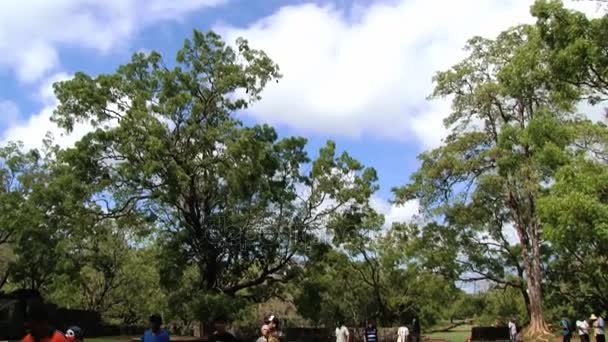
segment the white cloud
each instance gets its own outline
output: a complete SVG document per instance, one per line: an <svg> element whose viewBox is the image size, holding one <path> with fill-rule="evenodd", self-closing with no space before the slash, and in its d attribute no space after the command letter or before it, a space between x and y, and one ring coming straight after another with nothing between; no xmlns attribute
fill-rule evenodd
<svg viewBox="0 0 608 342"><path fill-rule="evenodd" d="M278 84L270 84L264 93L262 101L252 107L250 115L275 124L284 124L300 130L351 136L370 135L402 140L414 139L425 147L436 146L445 134L441 121L446 115L449 107L441 101L428 103L424 99L432 90L431 78L436 71L444 69L457 62L464 56L462 49L467 39L475 35L494 36L501 31L515 24L534 21L528 13L532 0L474 0L456 1L434 0L397 0L377 2L365 7L342 9L329 5L322 6L313 4L285 7L245 28L231 27L218 27L219 31L231 41L240 36L246 37L254 47L264 49L280 66L284 77ZM570 4L594 13L596 7L582 3Z"/></svg>
<svg viewBox="0 0 608 342"><path fill-rule="evenodd" d="M0 143L11 141L22 141L27 148L37 148L42 146L42 142L48 131L54 138L55 142L62 146L70 146L93 128L89 124L77 124L72 133L67 135L49 120L57 103L52 87L54 82L69 78L69 75L57 71L61 64L59 47L77 47L107 53L116 48L125 46L127 41L139 30L160 21L181 19L184 15L201 8L223 4L229 0L52 0L25 0L20 2L10 1L0 2L0 69L14 71L19 81L31 83L38 90L35 97L41 102L41 109L22 121L18 121L18 109L12 102L0 101L1 126L5 130L0 132Z"/></svg>
<svg viewBox="0 0 608 342"><path fill-rule="evenodd" d="M0 127L12 125L18 118L19 114L19 110L17 105L13 102L9 100L4 100L0 99L0 117L3 123Z"/></svg>
<svg viewBox="0 0 608 342"><path fill-rule="evenodd" d="M20 81L31 82L38 80L57 69L60 63L60 54L57 49L61 46L76 46L90 49L104 53L121 46L138 30L164 20L178 20L187 13L206 7L220 5L228 0L42 0L24 0L20 1L0 1L0 68L7 68L15 72Z"/></svg>
<svg viewBox="0 0 608 342"><path fill-rule="evenodd" d="M38 96L43 105L40 111L31 115L25 121L20 121L16 119L12 121L10 127L3 131L0 135L0 145L4 145L9 141L22 141L26 149L35 148L39 148L43 146L43 140L49 132L55 140L53 141L63 147L71 146L83 136L94 128L88 124L76 124L72 133L67 134L55 124L50 121L53 111L57 105L57 100L53 94L52 85L55 82L69 79L71 76L63 73L53 75L43 82L38 92ZM0 102L0 112L3 110Z"/></svg>
<svg viewBox="0 0 608 342"><path fill-rule="evenodd" d="M606 121L606 116L608 112L608 105L605 101L598 104L593 105L585 101L579 104L577 108L578 113L586 116L590 119L594 121Z"/></svg>
<svg viewBox="0 0 608 342"><path fill-rule="evenodd" d="M372 207L379 213L385 215L385 226L390 227L394 223L410 223L418 216L420 207L418 200L412 200L402 204L393 204L386 200L375 195L371 200Z"/></svg>

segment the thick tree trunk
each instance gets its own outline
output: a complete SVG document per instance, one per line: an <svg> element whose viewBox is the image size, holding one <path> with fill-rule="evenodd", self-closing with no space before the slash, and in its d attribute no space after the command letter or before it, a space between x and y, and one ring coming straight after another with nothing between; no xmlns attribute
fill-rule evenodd
<svg viewBox="0 0 608 342"><path fill-rule="evenodd" d="M542 298L542 280L540 246L540 241L538 225L532 220L531 227L527 232L528 234L527 245L523 245L523 253L526 276L527 291L529 299L529 308L530 322L526 334L528 336L540 337L551 333L543 315Z"/></svg>
<svg viewBox="0 0 608 342"><path fill-rule="evenodd" d="M529 269L529 272L526 278L529 300L530 298L530 323L528 329L528 335L543 335L550 332L543 316L541 280L541 274L539 265L531 259L532 262Z"/></svg>
<svg viewBox="0 0 608 342"><path fill-rule="evenodd" d="M527 329L525 335L534 339L539 339L539 337L550 334L550 330L543 317L542 298L542 274L541 270L540 235L540 226L535 214L535 201L532 195L529 196L527 205L529 209L526 220L522 214L526 210L521 210L518 199L514 195L514 190L509 193L512 215L519 238L522 249L523 265L524 266L527 294L528 295L523 298L529 300L528 310L530 321Z"/></svg>

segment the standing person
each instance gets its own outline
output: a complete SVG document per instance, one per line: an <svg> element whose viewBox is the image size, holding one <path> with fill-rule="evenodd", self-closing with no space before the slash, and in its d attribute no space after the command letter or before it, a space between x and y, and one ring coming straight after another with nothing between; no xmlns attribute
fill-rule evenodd
<svg viewBox="0 0 608 342"><path fill-rule="evenodd" d="M256 342L269 342L270 340L270 329L269 325L265 324L261 326L261 335L263 335L259 337Z"/></svg>
<svg viewBox="0 0 608 342"><path fill-rule="evenodd" d="M141 342L170 342L170 335L167 330L162 329L162 318L159 314L155 314L149 317L149 325L150 329L146 330L141 338Z"/></svg>
<svg viewBox="0 0 608 342"><path fill-rule="evenodd" d="M517 327L516 322L514 318L513 318L508 322L508 326L510 335L510 341L514 342L517 341Z"/></svg>
<svg viewBox="0 0 608 342"><path fill-rule="evenodd" d="M593 323L594 333L595 331L595 338L596 342L605 342L605 323L602 317L601 316L597 316L593 314L590 319Z"/></svg>
<svg viewBox="0 0 608 342"><path fill-rule="evenodd" d="M35 299L28 302L27 313L27 327L29 332L22 340L22 342L67 342L67 341L64 335L52 327L49 322L49 315L47 307L41 299Z"/></svg>
<svg viewBox="0 0 608 342"><path fill-rule="evenodd" d="M421 328L419 320L417 317L415 317L412 322L411 336L413 342L420 342L421 336Z"/></svg>
<svg viewBox="0 0 608 342"><path fill-rule="evenodd" d="M570 321L566 318L564 318L560 321L560 325L562 328L562 332L563 342L570 342L572 334Z"/></svg>
<svg viewBox="0 0 608 342"><path fill-rule="evenodd" d="M344 325L344 323L339 321L335 330L336 342L349 342L349 336L350 336L348 328Z"/></svg>
<svg viewBox="0 0 608 342"><path fill-rule="evenodd" d="M397 336L398 334L397 342L407 342L408 340L409 330L405 325L398 328Z"/></svg>
<svg viewBox="0 0 608 342"><path fill-rule="evenodd" d="M590 329L589 323L585 320L581 320L576 322L579 337L581 341L582 342L590 342L589 331L589 327Z"/></svg>
<svg viewBox="0 0 608 342"><path fill-rule="evenodd" d="M277 317L273 315L269 315L266 319L265 322L269 327L269 334L270 336L269 341L272 342L280 342L281 338L282 338L282 334L280 331L280 323Z"/></svg>
<svg viewBox="0 0 608 342"><path fill-rule="evenodd" d="M378 341L377 336L377 329L374 323L375 322L369 321L367 327L365 331L365 342L376 342Z"/></svg>
<svg viewBox="0 0 608 342"><path fill-rule="evenodd" d="M223 316L219 316L214 319L214 327L215 331L213 333L209 338L208 342L239 342L231 333L227 332L226 328L228 319Z"/></svg>

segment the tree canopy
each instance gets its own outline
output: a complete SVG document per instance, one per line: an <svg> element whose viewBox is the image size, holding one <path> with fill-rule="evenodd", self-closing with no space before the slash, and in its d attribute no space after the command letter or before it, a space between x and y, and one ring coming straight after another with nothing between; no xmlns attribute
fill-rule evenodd
<svg viewBox="0 0 608 342"><path fill-rule="evenodd" d="M372 203L379 186L377 173L330 141L312 153L305 137L283 136L268 124L245 125L239 115L262 97L265 85L281 80L280 68L263 51L252 48L244 38L226 43L217 33L195 31L172 60L156 52L138 53L111 73L91 75L81 72L53 86L59 103L51 119L68 133L79 123L90 123L94 129L69 148L60 148L48 137L40 150L28 150L15 141L0 147L0 288L7 291L18 288L35 289L62 306L99 311L111 323L136 324L156 310L187 330L192 322L226 314L243 325L259 318L264 310L280 311L300 325L328 326L342 320L357 326L370 318L387 327L420 318L425 324L474 318L485 324L514 317L527 324L530 337L547 333L551 321L568 314L582 317L607 306L608 297L603 288L608 270L607 129L605 118L586 112L590 106L602 107L608 95L608 16L592 19L553 0L537 0L530 10L537 23L515 26L494 37L473 37L466 43L466 58L434 76L435 89L428 100L448 99L453 105L444 122L450 133L438 147L419 154L420 165L407 184L394 188L395 203L418 200L422 213L413 221L388 224ZM488 285L482 293L470 293L470 282Z"/></svg>

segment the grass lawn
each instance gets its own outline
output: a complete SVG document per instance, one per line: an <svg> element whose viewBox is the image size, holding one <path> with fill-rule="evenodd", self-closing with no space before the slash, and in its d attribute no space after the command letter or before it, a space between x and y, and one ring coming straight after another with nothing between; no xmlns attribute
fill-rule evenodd
<svg viewBox="0 0 608 342"><path fill-rule="evenodd" d="M115 336L113 337L102 337L90 338L86 338L85 341L90 342L88 341L95 342L129 342L132 337L133 336Z"/></svg>
<svg viewBox="0 0 608 342"><path fill-rule="evenodd" d="M447 332L441 332L425 335L431 338L444 339L450 342L464 342L470 335L471 330L472 326L468 325L464 325L454 328Z"/></svg>
<svg viewBox="0 0 608 342"><path fill-rule="evenodd" d="M472 326L467 325L463 325L455 328L447 332L442 332L425 335L431 338L444 339L450 342L464 342L470 335L471 330ZM562 342L562 337L560 334L556 334L554 339L549 342ZM578 336L574 336L571 338L571 342L580 342ZM590 340L594 341L593 336Z"/></svg>

